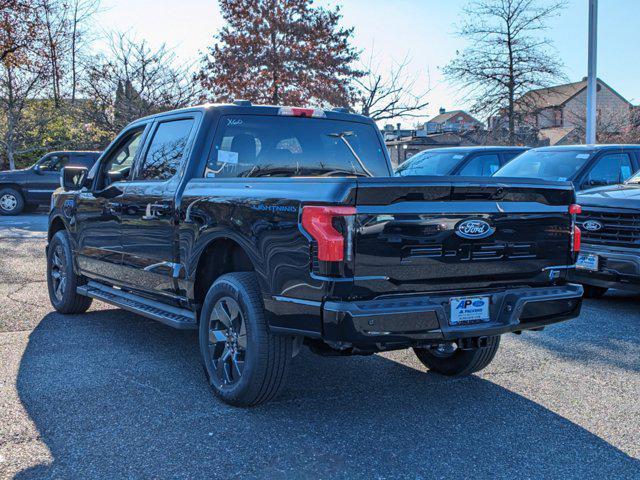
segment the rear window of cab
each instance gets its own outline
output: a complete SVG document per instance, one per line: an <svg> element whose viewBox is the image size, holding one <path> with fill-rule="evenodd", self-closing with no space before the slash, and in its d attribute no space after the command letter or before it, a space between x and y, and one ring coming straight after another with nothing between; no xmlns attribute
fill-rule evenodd
<svg viewBox="0 0 640 480"><path fill-rule="evenodd" d="M214 141L214 147L204 175L209 178L324 176L370 175L388 177L390 173L386 157L375 126L371 124L321 118L310 118L287 116L230 115L221 117Z"/></svg>

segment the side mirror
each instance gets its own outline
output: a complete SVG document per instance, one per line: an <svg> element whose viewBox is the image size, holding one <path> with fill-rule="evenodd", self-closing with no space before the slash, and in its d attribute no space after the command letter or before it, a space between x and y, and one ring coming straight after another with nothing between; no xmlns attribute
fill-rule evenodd
<svg viewBox="0 0 640 480"><path fill-rule="evenodd" d="M61 177L61 185L64 191L75 191L80 189L85 186L85 182L88 174L88 170L86 167L72 166L67 166L62 168Z"/></svg>
<svg viewBox="0 0 640 480"><path fill-rule="evenodd" d="M39 164L35 164L33 168L33 172L39 175L42 175L42 166Z"/></svg>

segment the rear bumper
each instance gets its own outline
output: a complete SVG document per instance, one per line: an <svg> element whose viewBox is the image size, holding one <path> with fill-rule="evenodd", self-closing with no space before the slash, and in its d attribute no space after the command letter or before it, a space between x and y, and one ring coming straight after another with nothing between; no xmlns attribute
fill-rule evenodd
<svg viewBox="0 0 640 480"><path fill-rule="evenodd" d="M576 282L584 284L608 288L615 288L640 291L640 252L618 250L610 247L587 245L582 244L581 253L588 253L597 254L600 258L600 265L599 270L595 272L579 269L574 270L570 274L570 280Z"/></svg>
<svg viewBox="0 0 640 480"><path fill-rule="evenodd" d="M567 284L568 285L537 288L517 288L488 293L477 292L477 295L491 296L490 311L491 321L463 326L450 326L449 321L449 300L453 295L444 295L400 297L358 302L325 302L323 306L323 339L343 348L382 344L387 348L397 345L412 345L465 338L498 335L511 332L537 328L577 317L581 309L583 289L581 285Z"/></svg>

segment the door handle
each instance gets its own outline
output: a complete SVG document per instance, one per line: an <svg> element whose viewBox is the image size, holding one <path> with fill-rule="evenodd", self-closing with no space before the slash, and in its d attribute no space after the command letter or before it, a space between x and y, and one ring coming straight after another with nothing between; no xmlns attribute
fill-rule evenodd
<svg viewBox="0 0 640 480"><path fill-rule="evenodd" d="M161 203L155 203L150 205L152 211L154 211L160 213L165 213L169 211L171 207L167 204Z"/></svg>
<svg viewBox="0 0 640 480"><path fill-rule="evenodd" d="M143 220L153 220L159 218L163 215L167 213L171 210L171 206L167 204L163 203L155 203L151 204L147 204L145 211L145 213L142 217Z"/></svg>
<svg viewBox="0 0 640 480"><path fill-rule="evenodd" d="M118 214L121 210L122 204L117 202L107 202L105 205L105 209L108 213L113 214Z"/></svg>

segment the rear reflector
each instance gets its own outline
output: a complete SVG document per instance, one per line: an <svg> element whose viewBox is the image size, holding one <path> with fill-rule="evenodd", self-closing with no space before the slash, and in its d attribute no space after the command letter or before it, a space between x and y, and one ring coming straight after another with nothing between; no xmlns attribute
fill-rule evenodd
<svg viewBox="0 0 640 480"><path fill-rule="evenodd" d="M580 205L576 204L573 204L569 206L569 213L572 214L580 214L582 213L582 209Z"/></svg>
<svg viewBox="0 0 640 480"><path fill-rule="evenodd" d="M572 251L576 253L580 252L581 244L581 231L578 227L574 225L573 229L572 242Z"/></svg>
<svg viewBox="0 0 640 480"><path fill-rule="evenodd" d="M320 109L307 108L289 107L280 107L278 114L284 116L308 117L311 118L322 118L326 117L324 110Z"/></svg>
<svg viewBox="0 0 640 480"><path fill-rule="evenodd" d="M317 252L318 260L323 261L343 261L345 256L344 247L344 238L342 234L334 228L332 220L336 217L355 215L356 211L355 207L321 206L304 206L302 212L302 226L307 233L317 242Z"/></svg>

